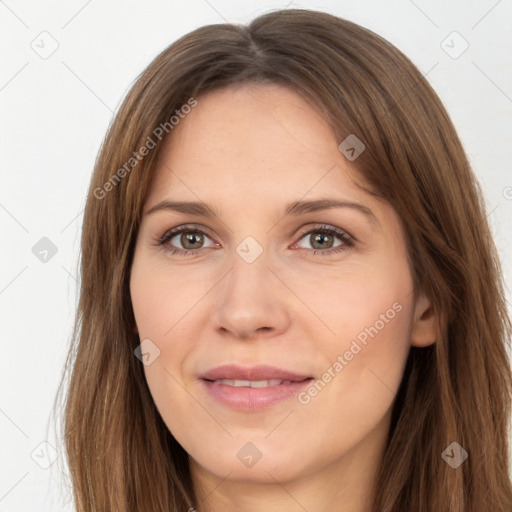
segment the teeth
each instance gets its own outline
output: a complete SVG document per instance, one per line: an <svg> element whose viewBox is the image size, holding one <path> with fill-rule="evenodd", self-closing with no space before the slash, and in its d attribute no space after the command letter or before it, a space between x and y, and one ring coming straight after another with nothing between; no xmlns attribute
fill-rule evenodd
<svg viewBox="0 0 512 512"><path fill-rule="evenodd" d="M256 387L261 388L283 384L288 384L292 381L282 381L277 379L265 380L254 381L244 380L220 379L215 381L220 384L223 384L235 387Z"/></svg>

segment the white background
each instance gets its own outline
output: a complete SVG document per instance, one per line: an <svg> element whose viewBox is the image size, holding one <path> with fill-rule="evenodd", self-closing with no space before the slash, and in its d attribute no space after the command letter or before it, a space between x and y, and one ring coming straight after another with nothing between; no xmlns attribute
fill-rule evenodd
<svg viewBox="0 0 512 512"><path fill-rule="evenodd" d="M459 132L474 169L484 188L488 214L503 263L508 288L511 282L512 146L512 55L512 0L446 1L425 0L260 2L225 0L150 1L146 2L83 0L43 2L0 1L0 130L1 157L0 220L1 237L0 304L2 333L0 367L0 512L55 512L72 510L66 500L64 468L61 455L49 469L40 468L52 455L42 442L58 445L50 415L69 338L77 295L77 268L82 212L95 157L109 122L134 79L155 56L178 37L202 25L223 22L246 22L267 9L301 7L322 10L347 18L373 30L400 48L425 74L445 104ZM440 43L455 30L469 43L469 48L455 60L445 52ZM48 237L59 251L44 264L32 252L32 248L42 237ZM57 41L58 49L45 60L30 46L51 48L51 41L44 31ZM456 39L453 44L457 50L461 41Z"/></svg>

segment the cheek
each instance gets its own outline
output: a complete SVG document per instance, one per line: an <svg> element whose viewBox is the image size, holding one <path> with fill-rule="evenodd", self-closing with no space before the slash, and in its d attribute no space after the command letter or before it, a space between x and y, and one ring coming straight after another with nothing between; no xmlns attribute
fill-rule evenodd
<svg viewBox="0 0 512 512"><path fill-rule="evenodd" d="M370 432L383 417L391 406L399 388L410 347L410 334L412 310L412 301L407 286L400 286L396 283L383 288L364 287L354 288L346 297L345 307L339 307L335 329L337 333L337 340L322 344L321 349L328 357L329 364L316 387L318 391L312 390L316 396L310 399L311 413L323 424L326 432L331 432L332 426L347 425L339 442L356 443L361 432Z"/></svg>
<svg viewBox="0 0 512 512"><path fill-rule="evenodd" d="M327 419L330 414L346 421L347 415L357 417L354 421L364 423L367 427L381 417L390 405L399 387L410 346L410 333L413 308L412 297L412 280L405 261L397 258L393 263L389 261L374 261L372 265L354 265L338 278L327 281L317 279L315 294L311 294L308 304L316 311L332 332L325 335L313 337L317 350L323 354L324 372L316 390L312 390L311 405L315 401L319 408L314 412ZM341 401L344 408L331 410L325 405Z"/></svg>
<svg viewBox="0 0 512 512"><path fill-rule="evenodd" d="M410 308L403 298L399 301L367 303L363 313L350 315L350 311L346 312L337 324L340 332L336 342L321 346L329 361L322 376L306 390L296 414L297 425L309 425L320 439L328 440L327 447L324 441L317 447L318 453L327 460L357 445L381 423L389 413L401 382L409 348L409 322ZM388 323L380 319L380 313L387 315Z"/></svg>
<svg viewBox="0 0 512 512"><path fill-rule="evenodd" d="M286 276L287 282L292 284L295 293L316 317L318 321L309 315L312 320L308 323L298 318L296 324L308 332L309 336L323 353L329 354L340 353L350 349L351 342L357 339L362 346L370 345L370 341L375 340L374 347L387 346L391 348L397 344L406 342L411 312L412 284L407 265L401 265L387 261L373 261L367 264L348 264L337 269L333 267L316 274L309 274L308 279L298 278L290 273Z"/></svg>
<svg viewBox="0 0 512 512"><path fill-rule="evenodd" d="M177 326L185 322L187 313L199 302L206 292L199 284L205 280L191 278L183 268L181 272L170 272L163 264L152 264L147 256L145 261L142 255L139 262L136 258L132 267L130 283L131 299L135 318L141 339L145 338L165 340L171 338Z"/></svg>
<svg viewBox="0 0 512 512"><path fill-rule="evenodd" d="M154 402L170 432L180 439L189 435L190 421L186 421L184 414L172 415L173 411L188 411L193 409L194 403L184 387L183 366L194 346L194 331L187 320L187 315L206 291L190 285L190 280L183 274L166 272L161 268L135 259L131 271L130 290L133 310L141 342L148 339L158 348L153 353L151 363L144 365L145 376ZM198 408L193 414L199 416L205 412ZM185 289L185 294L179 291Z"/></svg>

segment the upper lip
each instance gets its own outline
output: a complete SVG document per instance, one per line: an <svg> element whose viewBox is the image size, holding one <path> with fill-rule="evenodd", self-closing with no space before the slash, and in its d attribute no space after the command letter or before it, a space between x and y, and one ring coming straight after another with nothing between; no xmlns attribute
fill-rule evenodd
<svg viewBox="0 0 512 512"><path fill-rule="evenodd" d="M311 377L310 375L300 374L276 367L268 365L260 365L249 367L244 367L230 364L228 365L221 365L206 371L200 375L200 378L207 380L219 380L223 379L240 380L247 380L254 381L275 379L285 381L295 381L299 382Z"/></svg>

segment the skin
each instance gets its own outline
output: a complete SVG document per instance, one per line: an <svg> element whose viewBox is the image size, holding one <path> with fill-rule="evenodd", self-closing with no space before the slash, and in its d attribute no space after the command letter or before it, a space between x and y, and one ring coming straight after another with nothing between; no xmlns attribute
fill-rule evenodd
<svg viewBox="0 0 512 512"><path fill-rule="evenodd" d="M338 148L339 142L317 110L297 94L281 86L251 84L214 91L198 98L198 105L174 128L161 157L146 201L129 283L139 339L150 339L160 350L159 356L144 368L151 394L167 427L188 453L197 497L196 511L294 512L303 510L357 512L366 511L376 471L384 449L393 399L398 390L410 346L426 346L436 341L435 320L429 300L419 293L415 302L401 219L390 205L366 193L355 184L356 171ZM217 402L206 393L197 374L226 362L249 366L263 362L321 379L330 367L335 376L306 405L294 397L259 411L239 412ZM331 198L358 203L372 210L374 218L353 208L335 208L283 218L284 206L292 201ZM402 307L338 372L332 370L333 365L350 347L353 340L397 303ZM159 201L168 199L207 202L219 211L213 218L164 210L146 214ZM178 256L155 244L169 229L186 224L204 231L202 245L175 235L166 245L181 249L202 248L196 255ZM315 233L302 235L320 224L338 227L357 239L354 246L330 255L319 253L344 244L337 236L315 245ZM235 250L247 236L252 236L264 251L250 264ZM263 454L252 468L241 463L236 453L249 441Z"/></svg>

